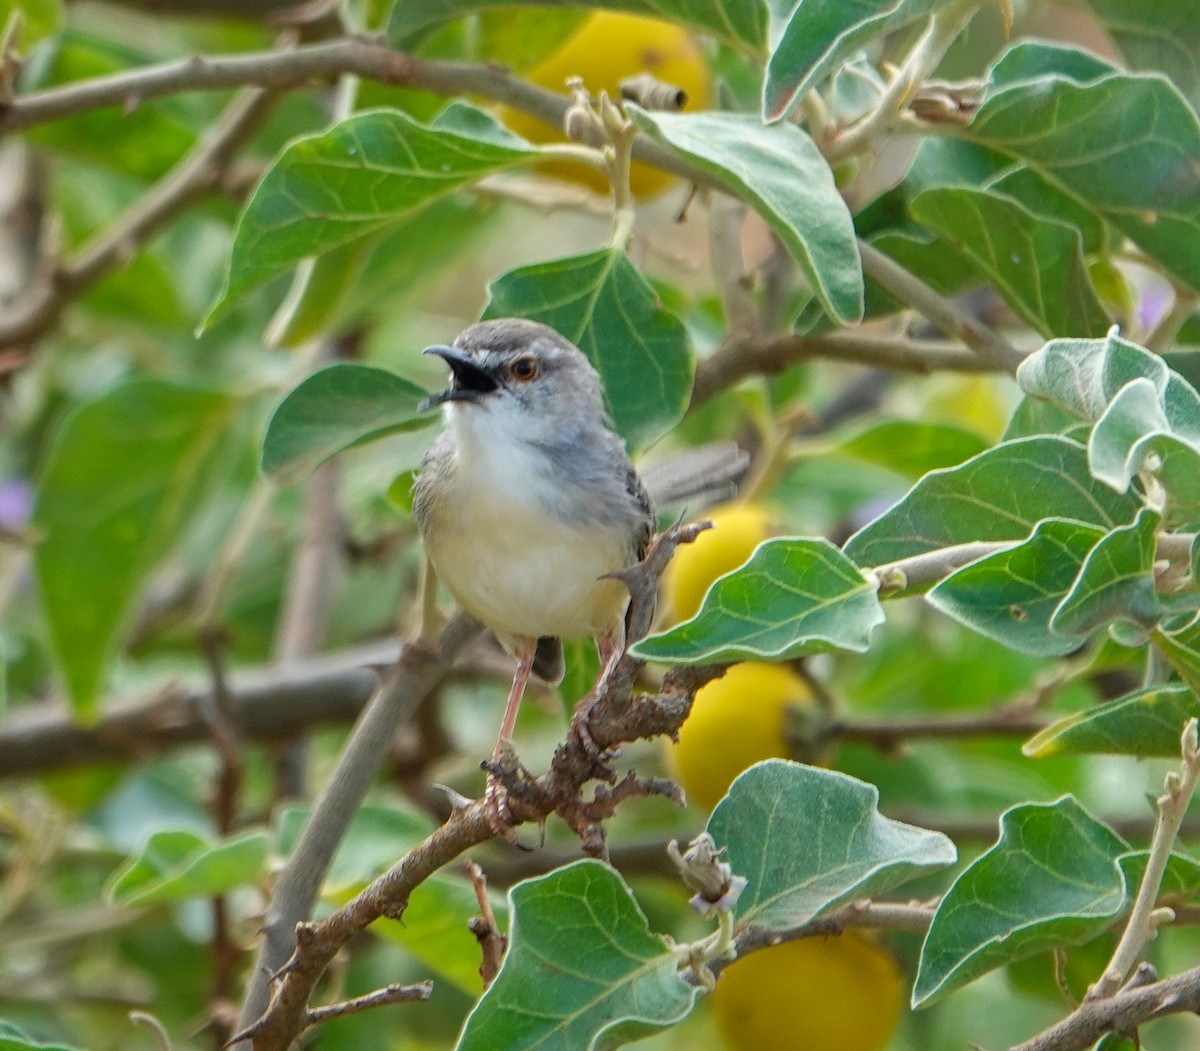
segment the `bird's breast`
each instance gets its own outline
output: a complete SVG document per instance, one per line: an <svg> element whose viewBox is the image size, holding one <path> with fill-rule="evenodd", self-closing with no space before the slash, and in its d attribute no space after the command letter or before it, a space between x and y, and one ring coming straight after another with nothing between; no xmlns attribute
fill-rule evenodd
<svg viewBox="0 0 1200 1051"><path fill-rule="evenodd" d="M426 550L440 578L463 608L503 637L553 635L575 637L608 629L622 616L629 597L623 583L602 577L634 561L627 530L588 515L586 500L581 499L577 508L563 507L563 489L554 487L523 450L509 450L508 455L483 455L467 466L460 458L441 479L437 499L430 504L425 527Z"/></svg>

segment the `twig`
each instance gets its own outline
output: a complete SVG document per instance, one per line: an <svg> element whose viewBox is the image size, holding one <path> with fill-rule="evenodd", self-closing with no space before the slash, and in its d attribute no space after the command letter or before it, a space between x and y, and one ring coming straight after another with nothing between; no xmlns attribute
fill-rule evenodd
<svg viewBox="0 0 1200 1051"><path fill-rule="evenodd" d="M224 663L224 640L220 631L214 628L203 628L200 637L201 650L209 664L213 689L205 710L219 762L212 802L217 830L224 837L234 829L243 775L243 751L236 725L232 717L233 710ZM210 1014L215 1025L213 1034L218 1051L225 1044L229 1030L220 1023L222 1013L217 1006L225 1003L234 986L234 975L243 950L231 933L227 899L219 893L211 901L213 927L211 950L213 972Z"/></svg>
<svg viewBox="0 0 1200 1051"><path fill-rule="evenodd" d="M481 867L469 858L465 866L480 907L480 914L469 921L468 926L480 945L482 954L479 970L485 991L489 987L499 970L507 947L507 939L498 927L487 889L486 877Z"/></svg>
<svg viewBox="0 0 1200 1051"><path fill-rule="evenodd" d="M1200 1012L1200 967L1195 967L1174 977L1148 985L1128 989L1108 998L1086 1001L1064 1020L1022 1043L1011 1047L1008 1051L1085 1051L1107 1032L1131 1032L1147 1021L1171 1013Z"/></svg>
<svg viewBox="0 0 1200 1051"><path fill-rule="evenodd" d="M859 247L864 273L875 280L888 291L917 310L931 323L952 338L960 340L992 366L1014 374L1024 357L1020 351L992 330L962 310L923 281L867 242L860 240Z"/></svg>
<svg viewBox="0 0 1200 1051"><path fill-rule="evenodd" d="M427 980L413 985L406 985L395 983L369 993L334 1004L311 1009L306 1017L306 1028L334 1018L352 1014L368 1009L386 1005L427 1000L433 991L433 981Z"/></svg>
<svg viewBox="0 0 1200 1051"><path fill-rule="evenodd" d="M703 197L707 205L709 264L724 310L726 330L734 340L755 334L758 326L757 312L751 281L746 269L741 243L741 236L748 210L746 204L740 200L710 191Z"/></svg>
<svg viewBox="0 0 1200 1051"><path fill-rule="evenodd" d="M997 368L959 344L947 341L918 340L847 332L819 336L803 336L790 333L757 336L742 334L731 337L714 354L698 363L690 407L694 408L746 377L757 374L776 374L810 359L823 359L923 374L939 371L970 372L993 372Z"/></svg>
<svg viewBox="0 0 1200 1051"><path fill-rule="evenodd" d="M1162 879L1183 820L1200 778L1200 753L1197 741L1197 720L1193 718L1186 725L1181 740L1182 768L1180 773L1171 772L1167 776L1163 794L1157 800L1158 818L1145 871L1130 915L1118 944L1103 974L1088 992L1088 1001L1110 997L1120 988L1139 960L1145 946L1155 936L1156 928L1164 917L1156 907Z"/></svg>
<svg viewBox="0 0 1200 1051"><path fill-rule="evenodd" d="M298 842L276 882L263 930L264 936L252 978L244 998L238 1028L247 1029L267 1006L269 978L291 955L297 926L308 916L335 851L385 757L397 727L406 720L419 702L442 681L455 657L482 631L478 624L462 613L450 622L440 636L437 655L413 644L405 645L397 662L374 696L342 752L337 767L316 802Z"/></svg>
<svg viewBox="0 0 1200 1051"><path fill-rule="evenodd" d="M797 927L782 931L752 927L735 938L736 957L709 961L707 966L713 975L717 975L736 959L755 951L807 937L824 937L837 936L851 928L907 931L921 933L928 929L935 912L936 904L877 902L863 899L852 903ZM700 982L699 976L689 969L682 974L688 982Z"/></svg>
<svg viewBox="0 0 1200 1051"><path fill-rule="evenodd" d="M1198 296L1188 288L1175 284L1171 305L1158 320L1144 338L1143 345L1157 354L1169 349L1180 329L1197 308Z"/></svg>
<svg viewBox="0 0 1200 1051"><path fill-rule="evenodd" d="M68 302L82 294L180 211L220 185L222 173L236 149L252 134L274 99L272 93L255 87L237 96L213 125L209 133L186 156L109 227L54 270L47 281L31 291L19 306L0 321L0 350L25 345L53 325Z"/></svg>
<svg viewBox="0 0 1200 1051"><path fill-rule="evenodd" d="M505 782L511 825L543 820L557 812L580 837L589 853L603 852L605 839L602 823L620 800L634 794L669 794L675 787L668 782L642 781L631 774L609 792L602 784L590 802L580 797L581 788L596 778L613 776L587 745L582 730L602 755L623 743L676 731L687 714L696 690L719 671L711 668L678 668L670 670L658 695L633 694L633 682L642 663L626 653L592 705L578 709L565 743L558 747L547 773L538 779L527 774L515 760L496 763L494 771ZM303 1028L312 991L329 963L352 936L379 917L401 918L411 891L427 877L465 851L494 835L482 801L459 800L449 820L351 901L318 924L301 923L295 927L293 954L276 971L277 986L267 1005L265 979L247 996L240 1025L256 1051L284 1051ZM676 544L695 538L697 526L675 526L655 540L642 564L621 574L631 593L630 638L638 638L650 622L657 582ZM338 766L359 769L361 756L350 756L366 724L364 720ZM276 918L275 927L276 948L283 945L283 926ZM319 802L308 827L318 824L318 813L330 808ZM315 866L308 864L309 880Z"/></svg>
<svg viewBox="0 0 1200 1051"><path fill-rule="evenodd" d="M147 1012L137 1010L129 1012L128 1018L136 1024L141 1025L151 1030L154 1034L161 1051L172 1051L172 1044L169 1036L161 1021L155 1016Z"/></svg>
<svg viewBox="0 0 1200 1051"><path fill-rule="evenodd" d="M829 161L837 161L875 147L879 138L889 133L926 77L932 73L965 24L980 4L978 0L966 0L939 10L930 19L926 31L919 39L883 93L874 109L858 123L828 141L823 147Z"/></svg>

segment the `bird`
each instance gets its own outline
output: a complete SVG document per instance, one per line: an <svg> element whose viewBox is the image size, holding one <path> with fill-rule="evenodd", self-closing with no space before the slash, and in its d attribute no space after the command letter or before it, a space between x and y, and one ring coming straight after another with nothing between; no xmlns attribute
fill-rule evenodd
<svg viewBox="0 0 1200 1051"><path fill-rule="evenodd" d="M656 529L653 503L619 436L609 426L600 376L582 351L552 327L519 317L485 320L466 329L449 345L432 345L423 352L441 357L452 373L449 387L426 398L421 408L443 407L444 427L423 458L413 488L413 512L431 568L459 606L489 629L517 662L491 765L509 748L521 700L531 671L552 682L563 677L562 638L594 637L601 668L595 685L581 704L596 696L624 653L629 592L615 575L643 558ZM494 831L511 839L505 791L494 772L489 774L484 800L486 817Z"/></svg>

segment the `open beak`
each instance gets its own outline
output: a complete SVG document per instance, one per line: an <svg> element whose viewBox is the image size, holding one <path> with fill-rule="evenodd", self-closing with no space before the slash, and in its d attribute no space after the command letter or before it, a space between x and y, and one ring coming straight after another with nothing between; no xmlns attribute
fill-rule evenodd
<svg viewBox="0 0 1200 1051"><path fill-rule="evenodd" d="M449 388L431 395L422 401L418 408L422 412L441 404L453 401L473 402L498 389L499 385L488 372L481 368L465 353L447 345L436 345L424 349L423 354L434 354L445 360L452 372L452 383Z"/></svg>

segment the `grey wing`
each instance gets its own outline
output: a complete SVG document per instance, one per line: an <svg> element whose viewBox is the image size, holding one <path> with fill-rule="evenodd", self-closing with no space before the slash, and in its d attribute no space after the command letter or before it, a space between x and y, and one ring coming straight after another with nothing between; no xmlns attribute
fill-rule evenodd
<svg viewBox="0 0 1200 1051"><path fill-rule="evenodd" d="M626 488L633 501L639 517L636 535L635 546L638 560L644 558L656 529L656 518L652 499L648 490L636 470L630 465L626 478Z"/></svg>

